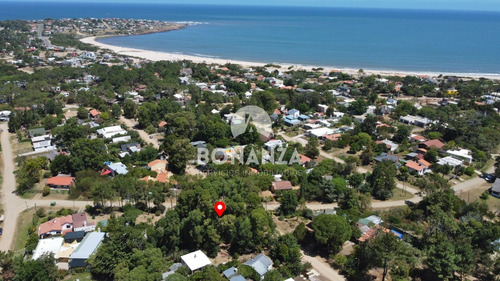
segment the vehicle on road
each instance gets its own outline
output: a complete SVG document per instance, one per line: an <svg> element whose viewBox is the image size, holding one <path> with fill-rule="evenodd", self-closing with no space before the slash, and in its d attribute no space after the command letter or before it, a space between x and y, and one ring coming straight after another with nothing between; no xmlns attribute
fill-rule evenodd
<svg viewBox="0 0 500 281"><path fill-rule="evenodd" d="M0 235L4 234L3 233L3 228L0 228Z"/></svg>
<svg viewBox="0 0 500 281"><path fill-rule="evenodd" d="M54 201L50 203L50 206L55 206L56 204L56 202Z"/></svg>
<svg viewBox="0 0 500 281"><path fill-rule="evenodd" d="M492 183L496 180L496 177L494 175L490 174L483 174L483 177L487 182Z"/></svg>

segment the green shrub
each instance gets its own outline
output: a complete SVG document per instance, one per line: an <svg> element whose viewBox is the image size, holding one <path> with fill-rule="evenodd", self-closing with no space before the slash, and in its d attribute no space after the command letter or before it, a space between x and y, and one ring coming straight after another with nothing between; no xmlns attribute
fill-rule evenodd
<svg viewBox="0 0 500 281"><path fill-rule="evenodd" d="M51 190L50 191L50 187L49 186L45 186L43 189L43 193L42 194L44 197L49 195Z"/></svg>

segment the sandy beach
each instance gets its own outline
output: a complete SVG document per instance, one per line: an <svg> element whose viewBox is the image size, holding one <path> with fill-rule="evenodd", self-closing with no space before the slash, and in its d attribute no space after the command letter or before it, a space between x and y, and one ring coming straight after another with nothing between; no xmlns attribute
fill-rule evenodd
<svg viewBox="0 0 500 281"><path fill-rule="evenodd" d="M261 66L271 63L276 64L272 62L263 63L261 62L253 62L228 59L213 58L171 53L123 47L106 44L97 41L98 37L92 37L81 38L81 41L95 46L101 49L106 49L120 55L129 56L154 61L159 61L163 60L170 61L176 61L189 60L197 63L218 64L222 65L227 63L238 64L244 67ZM456 76L460 77L475 78L475 79L482 78L500 80L500 74L482 74L474 73L424 72L400 71L381 70L363 69L365 74L371 75L372 74L386 76L403 76L410 75L436 77L440 75ZM311 70L314 68L324 68L326 71L335 70L350 74L358 74L359 69L345 68L341 68L333 66L318 66L294 64L279 63L283 69L287 69L293 66L293 69L298 69Z"/></svg>

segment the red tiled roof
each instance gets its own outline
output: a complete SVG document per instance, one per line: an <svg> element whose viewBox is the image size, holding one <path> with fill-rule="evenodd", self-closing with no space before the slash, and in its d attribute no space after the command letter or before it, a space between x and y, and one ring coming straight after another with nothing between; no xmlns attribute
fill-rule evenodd
<svg viewBox="0 0 500 281"><path fill-rule="evenodd" d="M55 176L57 177L52 177L47 180L47 185L62 186L69 186L74 183L75 178L74 177L62 176Z"/></svg>
<svg viewBox="0 0 500 281"><path fill-rule="evenodd" d="M62 231L63 229L62 230L63 225L68 223L70 224L74 223L73 222L71 214L66 216L54 218L53 220L44 223L40 225L39 230L39 235L40 235L53 231ZM65 230L65 232L69 232L67 231Z"/></svg>
<svg viewBox="0 0 500 281"><path fill-rule="evenodd" d="M95 117L101 114L101 112L95 109L93 109L89 111L90 114L94 117Z"/></svg>
<svg viewBox="0 0 500 281"><path fill-rule="evenodd" d="M416 135L411 138L418 141L422 141L425 140L425 137L418 135Z"/></svg>
<svg viewBox="0 0 500 281"><path fill-rule="evenodd" d="M161 121L158 125L159 128L162 128L167 125L167 122L165 121Z"/></svg>
<svg viewBox="0 0 500 281"><path fill-rule="evenodd" d="M107 175L111 173L112 172L108 169L102 169L100 174L103 175Z"/></svg>
<svg viewBox="0 0 500 281"><path fill-rule="evenodd" d="M424 166L419 164L413 161L408 161L410 162L407 162L405 166L409 168L414 170L419 171L423 170L426 167Z"/></svg>
<svg viewBox="0 0 500 281"><path fill-rule="evenodd" d="M376 125L376 128L385 127L386 127L390 128L391 126L387 124L380 124Z"/></svg>
<svg viewBox="0 0 500 281"><path fill-rule="evenodd" d="M168 161L164 160L157 159L155 160L154 160L149 163L148 162L148 167L151 168L156 165L159 164L163 164L167 165L168 163Z"/></svg>
<svg viewBox="0 0 500 281"><path fill-rule="evenodd" d="M323 137L326 139L333 141L337 141L341 136L341 134L334 134L330 135L324 135Z"/></svg>
<svg viewBox="0 0 500 281"><path fill-rule="evenodd" d="M302 154L299 154L301 161L301 163L305 164L306 163L311 161L312 159Z"/></svg>
<svg viewBox="0 0 500 281"><path fill-rule="evenodd" d="M445 144L440 141L435 139L436 140L430 140L423 143L425 146L430 147L434 147L439 149L443 147L444 147Z"/></svg>
<svg viewBox="0 0 500 281"><path fill-rule="evenodd" d="M273 191L280 190L292 190L293 188L293 187L290 181L276 181L272 183L272 189Z"/></svg>
<svg viewBox="0 0 500 281"><path fill-rule="evenodd" d="M431 165L432 164L427 161L423 159L421 159L417 162L420 164L426 167L427 168L429 168Z"/></svg>

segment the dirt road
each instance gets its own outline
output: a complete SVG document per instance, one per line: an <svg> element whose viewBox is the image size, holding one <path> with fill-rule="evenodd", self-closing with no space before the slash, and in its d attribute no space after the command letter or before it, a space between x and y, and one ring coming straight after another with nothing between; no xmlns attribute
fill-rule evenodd
<svg viewBox="0 0 500 281"><path fill-rule="evenodd" d="M2 131L0 137L2 149L3 170L2 181L1 200L4 211L5 219L2 226L3 228L3 233L0 239L0 250L5 251L10 249L16 230L17 219L20 213L23 209L21 203L23 202L15 195L16 185L16 181L14 173L14 169L15 165L13 159L12 148L9 141L9 136L7 123L2 123L0 127Z"/></svg>
<svg viewBox="0 0 500 281"><path fill-rule="evenodd" d="M339 274L337 270L333 269L323 258L318 256L316 257L310 256L302 252L303 256L302 259L303 261L311 263L312 267L320 274L322 275L322 278L325 278L332 281L342 281L346 280L343 276Z"/></svg>
<svg viewBox="0 0 500 281"><path fill-rule="evenodd" d="M152 144L154 148L159 149L159 145L157 140L155 139L150 139L148 134L143 130L140 130L135 128L136 124L137 124L135 120L127 119L126 118L122 116L118 121L124 124L130 129L132 129L139 133L140 136L144 141L145 142L149 144Z"/></svg>

